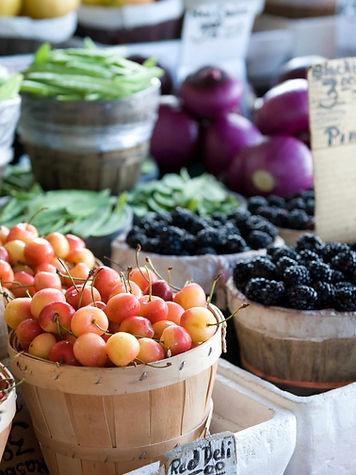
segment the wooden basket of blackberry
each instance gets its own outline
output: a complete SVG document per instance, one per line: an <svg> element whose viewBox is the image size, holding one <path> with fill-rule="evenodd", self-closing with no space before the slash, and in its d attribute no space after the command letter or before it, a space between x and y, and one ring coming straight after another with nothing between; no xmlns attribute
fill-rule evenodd
<svg viewBox="0 0 356 475"><path fill-rule="evenodd" d="M228 299L230 310L242 302L250 303L243 314L235 317L234 321L241 352L241 360L244 367L255 374L297 394L313 394L345 385L356 380L356 251L356 246L338 242L324 243L315 235L306 234L298 240L295 247L269 247L266 256L250 259L235 266L233 276L228 283Z"/></svg>

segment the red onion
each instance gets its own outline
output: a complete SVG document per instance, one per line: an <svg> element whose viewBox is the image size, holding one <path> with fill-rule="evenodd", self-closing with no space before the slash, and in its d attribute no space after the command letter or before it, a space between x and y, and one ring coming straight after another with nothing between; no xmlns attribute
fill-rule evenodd
<svg viewBox="0 0 356 475"><path fill-rule="evenodd" d="M158 119L155 125L152 136L150 150L152 156L163 171L177 171L182 167L188 165L197 150L199 137L199 124L182 108L177 99L173 96L164 96L161 101L158 114Z"/></svg>
<svg viewBox="0 0 356 475"><path fill-rule="evenodd" d="M295 138L287 135L277 135L265 138L260 143L246 148L239 153L235 158L228 172L228 186L235 191L243 191L250 195L258 194L263 195L275 194L281 196L286 196L304 190L311 188L313 184L313 166L311 153L307 146Z"/></svg>
<svg viewBox="0 0 356 475"><path fill-rule="evenodd" d="M218 176L224 173L229 166L235 155L240 152L243 148L256 143L262 139L262 135L254 125L249 120L242 116L234 113L231 113L226 116L218 119L210 124L204 133L202 146L203 158L204 163L208 171Z"/></svg>
<svg viewBox="0 0 356 475"><path fill-rule="evenodd" d="M307 72L309 67L315 64L326 62L326 58L316 55L307 55L293 58L283 65L277 77L276 83L280 83L292 79L300 78L307 79Z"/></svg>
<svg viewBox="0 0 356 475"><path fill-rule="evenodd" d="M263 97L261 106L257 109L255 117L255 122L258 128L266 135L277 134L299 135L298 134L309 131L308 100L308 82L304 79L292 79L276 86L269 90Z"/></svg>
<svg viewBox="0 0 356 475"><path fill-rule="evenodd" d="M158 62L155 64L159 67L164 71L164 75L160 78L161 86L161 91L162 95L167 95L172 94L173 90L173 80L170 72L167 67L160 62ZM128 59L135 62L139 64L143 64L145 61L149 59L149 57L147 57L139 55L132 55L127 58Z"/></svg>
<svg viewBox="0 0 356 475"><path fill-rule="evenodd" d="M214 119L231 111L237 106L241 98L243 87L240 81L219 68L210 66L207 66L200 69L186 78L182 83L179 90L179 94L186 109L196 117Z"/></svg>

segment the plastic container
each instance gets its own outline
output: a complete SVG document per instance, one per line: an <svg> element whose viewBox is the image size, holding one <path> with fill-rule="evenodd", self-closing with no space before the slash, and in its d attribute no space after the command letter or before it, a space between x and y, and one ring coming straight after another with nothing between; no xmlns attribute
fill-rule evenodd
<svg viewBox="0 0 356 475"><path fill-rule="evenodd" d="M18 354L16 338L12 331L9 338L9 357L17 356L11 363L16 378L25 378L22 389L46 462L52 475L114 473L118 475L160 459L161 455L176 445L186 443L205 435L210 419L211 399L218 359L223 348L225 325L218 325L215 334L209 340L189 351L161 361L163 367L169 362L171 366L160 368L144 365L116 368L94 368L63 365L59 368L55 363L36 358L26 353ZM212 305L211 310L220 322L223 318L221 312Z"/></svg>
<svg viewBox="0 0 356 475"><path fill-rule="evenodd" d="M179 37L181 28L181 21L183 13L183 5L181 0L159 0L151 3L139 5L126 5L120 8L110 7L103 7L82 5L79 10L78 15L78 27L77 34L84 37L89 36L95 41L106 44L121 44L147 42L169 40Z"/></svg>
<svg viewBox="0 0 356 475"><path fill-rule="evenodd" d="M245 369L298 395L309 395L344 386L356 380L356 312L338 312L332 309L304 311L274 306L266 306L250 301L237 290L231 277L227 284L227 292L228 306L231 311L245 301L250 305L242 312L233 318L240 346L242 364Z"/></svg>
<svg viewBox="0 0 356 475"><path fill-rule="evenodd" d="M107 188L116 194L133 186L140 177L142 161L146 158L158 106L160 85L159 80L153 80L151 87L126 98L102 101L58 101L54 99L44 99L29 95L23 96L21 117L18 130L30 158L35 179L46 189L78 189L101 190Z"/></svg>

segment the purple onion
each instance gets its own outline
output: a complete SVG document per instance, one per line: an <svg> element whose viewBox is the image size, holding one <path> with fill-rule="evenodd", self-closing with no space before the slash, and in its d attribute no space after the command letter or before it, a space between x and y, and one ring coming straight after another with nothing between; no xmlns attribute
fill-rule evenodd
<svg viewBox="0 0 356 475"><path fill-rule="evenodd" d="M258 194L263 195L275 194L281 196L286 196L304 190L310 189L313 185L313 165L311 152L305 144L293 137L285 135L274 135L276 136L266 137L259 143L246 148L239 153L235 158L228 171L228 185L232 190L239 191L243 191L247 194L252 195Z"/></svg>
<svg viewBox="0 0 356 475"><path fill-rule="evenodd" d="M193 115L200 118L215 119L235 109L240 101L243 89L242 83L236 78L230 75L226 72L216 67L207 66L200 69L186 78L182 83L179 90L179 95L183 102L185 108Z"/></svg>
<svg viewBox="0 0 356 475"><path fill-rule="evenodd" d="M315 55L307 55L293 58L283 65L277 77L276 83L281 83L290 79L294 79L301 78L306 79L308 70L312 65L325 62L326 58L321 56Z"/></svg>

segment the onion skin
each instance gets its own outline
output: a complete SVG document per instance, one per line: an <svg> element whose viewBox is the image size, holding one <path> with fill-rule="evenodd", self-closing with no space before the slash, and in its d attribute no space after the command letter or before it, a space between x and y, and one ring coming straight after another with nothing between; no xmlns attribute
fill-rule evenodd
<svg viewBox="0 0 356 475"><path fill-rule="evenodd" d="M285 135L274 135L276 136L267 137L260 143L246 148L239 153L235 158L228 171L228 187L235 191L242 191L249 195L260 195L267 196L271 194L275 194L281 196L286 196L300 191L310 189L313 185L313 165L311 152L305 144L293 137Z"/></svg>
<svg viewBox="0 0 356 475"><path fill-rule="evenodd" d="M194 116L200 118L215 119L235 109L239 103L242 96L243 89L243 85L238 79L215 67L207 66L188 76L181 84L178 93L179 97L181 98L185 108Z"/></svg>
<svg viewBox="0 0 356 475"><path fill-rule="evenodd" d="M155 125L151 139L150 152L152 156L156 161L160 168L165 171L179 171L180 168L189 164L198 150L199 135L200 131L199 125L181 106L178 100L172 96L165 96L166 100L161 103L158 113L158 119Z"/></svg>
<svg viewBox="0 0 356 475"><path fill-rule="evenodd" d="M293 58L283 65L276 79L276 83L281 83L290 79L294 79L301 78L306 79L308 70L312 65L325 62L326 58L322 56L314 55L307 55Z"/></svg>
<svg viewBox="0 0 356 475"><path fill-rule="evenodd" d="M223 175L226 170L230 165L235 155L247 146L252 145L262 140L262 135L252 122L239 114L231 113L226 116L220 118L210 124L206 129L203 136L202 145L202 152L204 164L209 172L217 176Z"/></svg>
<svg viewBox="0 0 356 475"><path fill-rule="evenodd" d="M309 131L308 83L306 79L292 79L270 89L263 97L261 106L256 110L255 117L255 123L262 133L266 135L279 134L298 135Z"/></svg>

